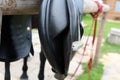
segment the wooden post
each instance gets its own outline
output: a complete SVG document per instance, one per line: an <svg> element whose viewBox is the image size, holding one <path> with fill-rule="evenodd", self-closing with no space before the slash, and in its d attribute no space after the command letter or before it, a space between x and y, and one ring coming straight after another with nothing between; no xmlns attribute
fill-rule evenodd
<svg viewBox="0 0 120 80"><path fill-rule="evenodd" d="M1 1L3 2L3 15L17 15L28 14L26 15L34 14L38 14L39 13L39 9L40 5L42 2L42 0L0 0ZM97 4L92 0L84 0L84 10L83 8L84 12L85 13L89 13L96 12L98 9ZM110 8L109 7L105 5L103 5L104 9L102 10L106 10Z"/></svg>
<svg viewBox="0 0 120 80"><path fill-rule="evenodd" d="M0 36L1 34L1 26L2 22L1 24L2 16L3 15L26 15L24 14L28 15L32 15L40 13L39 12L40 5L42 1L43 0L0 0ZM97 4L92 0L84 0L84 7L83 12L85 13L89 13L96 12L98 9ZM103 11L108 11L109 10L109 6L107 5L103 5Z"/></svg>
<svg viewBox="0 0 120 80"><path fill-rule="evenodd" d="M100 53L101 47L103 36L105 24L106 18L106 12L103 12L103 16L102 17L100 26L98 35L97 39L97 43L95 53L94 62L93 67L96 68L98 64L99 55Z"/></svg>
<svg viewBox="0 0 120 80"><path fill-rule="evenodd" d="M106 5L104 5L105 7L103 7L103 12L101 20L101 22L98 34L96 47L94 59L93 63L94 61L93 66L95 68L97 68L99 57L100 52L101 48L101 47L103 36L105 25L106 19L106 15L107 13L110 9L110 7ZM107 0L103 0L103 3L106 4ZM106 9L104 8L106 7Z"/></svg>
<svg viewBox="0 0 120 80"><path fill-rule="evenodd" d="M3 15L32 15L40 13L39 12L40 4L42 0L3 0Z"/></svg>

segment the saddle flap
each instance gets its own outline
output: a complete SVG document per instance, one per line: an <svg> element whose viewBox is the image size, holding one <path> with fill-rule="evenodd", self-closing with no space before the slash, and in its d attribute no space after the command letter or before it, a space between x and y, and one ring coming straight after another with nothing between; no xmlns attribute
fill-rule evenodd
<svg viewBox="0 0 120 80"><path fill-rule="evenodd" d="M49 34L52 38L54 38L60 34L61 32L62 34L62 32L68 25L68 12L66 4L66 1L55 0L51 0L50 2L48 14L48 24L47 24L49 27L48 26Z"/></svg>
<svg viewBox="0 0 120 80"><path fill-rule="evenodd" d="M75 34L75 30L78 30L75 28L78 28L77 24L79 24L78 20L78 11L75 9L77 8L74 3L73 0L44 0L42 4L40 16L40 26L39 31L40 37L42 48L44 52L44 54L48 60L52 67L57 73L67 75L68 70L69 66L70 59L72 51L72 43L74 39L73 40Z"/></svg>

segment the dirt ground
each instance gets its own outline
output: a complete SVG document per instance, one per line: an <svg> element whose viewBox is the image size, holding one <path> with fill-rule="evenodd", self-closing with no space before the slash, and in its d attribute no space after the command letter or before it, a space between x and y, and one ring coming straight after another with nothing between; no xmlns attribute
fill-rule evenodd
<svg viewBox="0 0 120 80"><path fill-rule="evenodd" d="M39 59L39 52L41 51L40 48L40 43L38 35L38 31L35 29L33 29L33 36L32 34L33 43L35 51L35 55L30 57L29 56L28 66L28 70L29 80L38 80L37 76L38 76L40 62ZM22 73L22 69L23 59L16 61L11 63L10 69L11 71L11 76L12 80L19 80L19 78ZM68 75L68 77L64 80L68 80L70 79L70 75L74 72L75 67L77 67L79 60L79 56L81 55L76 54L72 61L71 62L70 69ZM54 77L54 73L52 72L51 67L48 62L47 60L45 68L45 80L56 80ZM2 62L0 62L0 80L4 80L4 69L5 71L4 67L4 63ZM82 73L82 71L81 67L80 67L76 75L76 76Z"/></svg>
<svg viewBox="0 0 120 80"><path fill-rule="evenodd" d="M106 55L101 59L99 60L105 65L104 68L104 74L102 78L102 80L120 80L120 76L119 78L120 72L120 63L119 65L120 58L120 54L113 53L109 53L111 54ZM33 36L32 34L33 43L35 51L35 55L30 57L28 63L28 70L29 80L38 80L37 75L38 75L40 62L39 59L40 45L39 41L38 32L36 29L33 29ZM19 80L19 78L22 73L22 67L23 61L22 59L11 63L11 67L10 67L12 80ZM82 56L80 52L78 54L77 52L71 61L69 69L68 76L65 80L70 80L71 76L74 72L79 63ZM57 80L54 78L54 74L51 70L51 67L48 62L47 60L45 68L45 80ZM83 58L82 62L87 62L89 60L90 56L89 56L90 54L89 53L91 44L88 44L87 50L85 54L86 54ZM2 62L0 62L0 80L4 80L4 63ZM76 80L75 78L81 74L83 72L82 67L83 66L80 66L76 74L72 80ZM81 41L84 43L86 38L85 38ZM79 50L82 52L82 49Z"/></svg>

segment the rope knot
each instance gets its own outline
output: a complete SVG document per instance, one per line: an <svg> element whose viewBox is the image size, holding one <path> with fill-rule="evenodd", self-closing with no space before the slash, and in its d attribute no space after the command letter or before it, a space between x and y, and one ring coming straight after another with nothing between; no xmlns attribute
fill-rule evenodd
<svg viewBox="0 0 120 80"><path fill-rule="evenodd" d="M97 1L94 2L96 3L98 7L98 11L97 12L91 13L92 17L95 19L97 19L100 13L103 11L103 7L101 3Z"/></svg>

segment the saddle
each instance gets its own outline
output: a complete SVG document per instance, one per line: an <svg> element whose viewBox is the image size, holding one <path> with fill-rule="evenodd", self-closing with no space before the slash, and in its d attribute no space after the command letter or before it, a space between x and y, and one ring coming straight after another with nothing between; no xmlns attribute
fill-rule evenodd
<svg viewBox="0 0 120 80"><path fill-rule="evenodd" d="M32 33L31 29L32 31L31 27L32 23L31 25L31 16L27 15L11 15L9 16L3 16L2 23L1 37L0 52L0 61L6 62L10 62L15 61L17 60L25 57L29 55L27 54L30 52L33 54L34 53L32 44L32 40L31 33Z"/></svg>
<svg viewBox="0 0 120 80"><path fill-rule="evenodd" d="M44 52L44 54L48 60L50 64L55 72L62 75L67 76L67 74L71 57L72 55L72 44L75 40L76 41L80 40L83 34L83 29L81 25L82 16L83 10L83 0L43 0L40 10L40 23L39 30L41 45Z"/></svg>

